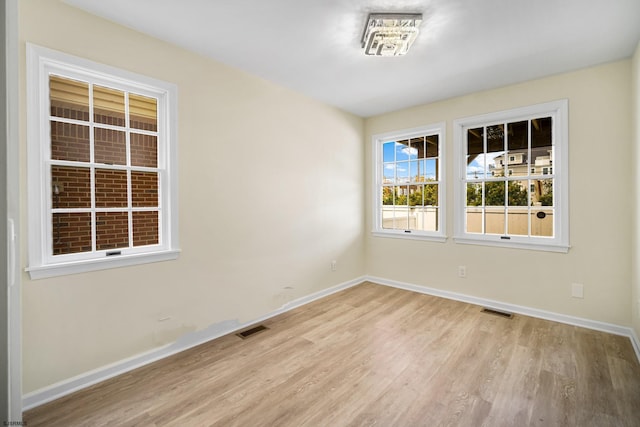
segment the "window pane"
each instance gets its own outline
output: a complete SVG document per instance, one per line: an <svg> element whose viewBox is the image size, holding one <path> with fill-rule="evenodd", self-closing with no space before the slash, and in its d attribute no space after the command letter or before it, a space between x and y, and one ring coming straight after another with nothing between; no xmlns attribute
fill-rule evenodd
<svg viewBox="0 0 640 427"><path fill-rule="evenodd" d="M382 228L385 229L394 229L394 210L393 206L383 206L382 211Z"/></svg>
<svg viewBox="0 0 640 427"><path fill-rule="evenodd" d="M487 167L485 160L486 156L484 154L483 136L484 128L467 129L467 156L466 160L467 168L467 177L471 179L483 178Z"/></svg>
<svg viewBox="0 0 640 427"><path fill-rule="evenodd" d="M532 183L531 187L533 190L531 194L531 204L534 206L554 206L553 191L553 179L543 179L541 180L531 180Z"/></svg>
<svg viewBox="0 0 640 427"><path fill-rule="evenodd" d="M396 165L396 182L401 183L405 183L409 182L409 162L398 162Z"/></svg>
<svg viewBox="0 0 640 427"><path fill-rule="evenodd" d="M397 186L395 187L395 191L394 204L397 205L407 205L408 203L408 187L406 186Z"/></svg>
<svg viewBox="0 0 640 427"><path fill-rule="evenodd" d="M547 175L552 174L553 147L549 146L549 147L542 148L532 149L532 159L533 163L532 168L535 169L535 175Z"/></svg>
<svg viewBox="0 0 640 427"><path fill-rule="evenodd" d="M158 207L158 173L131 171L131 178L132 204L133 207Z"/></svg>
<svg viewBox="0 0 640 427"><path fill-rule="evenodd" d="M423 160L417 161L413 161L409 162L410 170L410 181L413 182L421 182L422 177L424 172L424 162Z"/></svg>
<svg viewBox="0 0 640 427"><path fill-rule="evenodd" d="M128 214L125 212L98 212L96 215L96 250L104 250L128 247Z"/></svg>
<svg viewBox="0 0 640 427"><path fill-rule="evenodd" d="M395 206L394 210L394 214L393 229L408 229L409 212L408 207L408 186L397 186L393 188L395 192L394 198L394 202Z"/></svg>
<svg viewBox="0 0 640 427"><path fill-rule="evenodd" d="M393 187L382 187L382 204L385 205L393 205L394 203L394 198Z"/></svg>
<svg viewBox="0 0 640 427"><path fill-rule="evenodd" d="M409 206L423 206L423 193L424 185L413 185L409 187L409 191L408 202Z"/></svg>
<svg viewBox="0 0 640 427"><path fill-rule="evenodd" d="M383 162L391 162L395 161L395 141L391 141L393 142L387 142L383 144Z"/></svg>
<svg viewBox="0 0 640 427"><path fill-rule="evenodd" d="M479 207L466 207L466 232L471 233L482 233L483 213L483 208Z"/></svg>
<svg viewBox="0 0 640 427"><path fill-rule="evenodd" d="M438 184L428 184L424 186L423 193L424 194L423 198L425 206L439 206L438 199Z"/></svg>
<svg viewBox="0 0 640 427"><path fill-rule="evenodd" d="M422 230L422 212L423 208L420 206L410 206L408 209L408 216L409 214L408 222L408 226L407 230Z"/></svg>
<svg viewBox="0 0 640 427"><path fill-rule="evenodd" d="M505 234L505 215L504 208L492 207L486 207L485 210L485 233L490 234Z"/></svg>
<svg viewBox="0 0 640 427"><path fill-rule="evenodd" d="M407 230L411 229L410 222L411 219L409 214L409 210L408 206L404 206L400 207L396 206L394 210L395 219L394 224L394 229Z"/></svg>
<svg viewBox="0 0 640 427"><path fill-rule="evenodd" d="M506 156L507 162L507 166L510 176L528 176L529 172L528 159L528 121L522 121L518 122L510 123L507 126L508 151Z"/></svg>
<svg viewBox="0 0 640 427"><path fill-rule="evenodd" d="M383 166L383 183L394 183L395 181L395 170L396 168L395 163L385 163Z"/></svg>
<svg viewBox="0 0 640 427"><path fill-rule="evenodd" d="M409 208L396 208L395 211L396 218L395 219L395 228L401 230L408 230L415 229L415 219L410 213Z"/></svg>
<svg viewBox="0 0 640 427"><path fill-rule="evenodd" d="M395 207L383 207L383 228L395 229L408 230L408 206L397 206Z"/></svg>
<svg viewBox="0 0 640 427"><path fill-rule="evenodd" d="M531 119L531 134L532 132L531 144L532 148L548 147L552 145L552 117L546 117L544 118Z"/></svg>
<svg viewBox="0 0 640 427"><path fill-rule="evenodd" d="M50 114L53 116L66 118L85 121L89 121L89 92L87 83L51 75L49 78L50 92Z"/></svg>
<svg viewBox="0 0 640 427"><path fill-rule="evenodd" d="M508 186L508 206L525 206L525 207L529 205L528 190L528 181L509 181Z"/></svg>
<svg viewBox="0 0 640 427"><path fill-rule="evenodd" d="M504 151L504 125L500 124L501 125L487 126L487 151L488 153Z"/></svg>
<svg viewBox="0 0 640 427"><path fill-rule="evenodd" d="M51 166L52 198L52 209L83 208L91 208L91 193L90 172L90 168L74 167Z"/></svg>
<svg viewBox="0 0 640 427"><path fill-rule="evenodd" d="M395 143L395 151L396 161L408 160L410 159L410 155L411 149L410 151L409 142L406 140L402 140L404 141L399 141Z"/></svg>
<svg viewBox="0 0 640 427"><path fill-rule="evenodd" d="M99 86L94 86L93 92L94 112L94 122L99 123L125 127L125 113L124 92L117 90Z"/></svg>
<svg viewBox="0 0 640 427"><path fill-rule="evenodd" d="M485 182L485 206L505 206L505 188L506 182L502 181L495 181L491 182Z"/></svg>
<svg viewBox="0 0 640 427"><path fill-rule="evenodd" d="M466 199L467 199L466 206L483 206L482 193L482 183L467 183Z"/></svg>
<svg viewBox="0 0 640 427"><path fill-rule="evenodd" d="M539 175L546 175L552 173L551 169L553 164L552 122L551 117L547 117L531 120L531 166L535 169L535 173Z"/></svg>
<svg viewBox="0 0 640 427"><path fill-rule="evenodd" d="M56 160L62 160L86 162L90 161L89 127L80 125L51 121L50 125L51 139L51 159Z"/></svg>
<svg viewBox="0 0 640 427"><path fill-rule="evenodd" d="M415 229L425 231L438 231L438 208L434 207L427 207L423 208L414 208L414 215L416 219L415 224Z"/></svg>
<svg viewBox="0 0 640 427"><path fill-rule="evenodd" d="M546 209L532 209L530 217L531 217L531 236L554 237L553 223L554 225L554 211L551 207Z"/></svg>
<svg viewBox="0 0 640 427"><path fill-rule="evenodd" d="M504 125L487 126L487 157L485 161L491 176L504 176L504 169L507 163L505 158L504 143Z"/></svg>
<svg viewBox="0 0 640 427"><path fill-rule="evenodd" d="M438 159L428 159L424 161L424 176L425 180L438 180Z"/></svg>
<svg viewBox="0 0 640 427"><path fill-rule="evenodd" d="M427 179L427 162L431 161L422 159L415 162L417 165L417 170L415 176L415 181L418 182L425 182Z"/></svg>
<svg viewBox="0 0 640 427"><path fill-rule="evenodd" d="M91 213L54 213L52 217L52 251L53 255L57 255L84 252L88 252L92 250L91 228Z"/></svg>
<svg viewBox="0 0 640 427"><path fill-rule="evenodd" d="M411 158L416 158L421 159L425 157L425 146L424 137L421 137L417 138L412 138L410 141L410 151L414 157Z"/></svg>
<svg viewBox="0 0 640 427"><path fill-rule="evenodd" d="M528 148L528 121L521 121L519 122L508 123L507 127L508 133L508 151L520 151L524 150L525 152Z"/></svg>
<svg viewBox="0 0 640 427"><path fill-rule="evenodd" d="M467 155L476 155L484 153L484 141L483 143L484 128L480 127L481 128L468 129L467 134Z"/></svg>
<svg viewBox="0 0 640 427"><path fill-rule="evenodd" d="M130 128L134 128L152 131L157 131L157 101L156 99L129 93Z"/></svg>
<svg viewBox="0 0 640 427"><path fill-rule="evenodd" d="M439 135L431 135L426 137L426 157L432 158L434 157L438 157L439 155Z"/></svg>
<svg viewBox="0 0 640 427"><path fill-rule="evenodd" d="M157 136L130 133L131 166L157 167Z"/></svg>
<svg viewBox="0 0 640 427"><path fill-rule="evenodd" d="M126 147L125 132L99 128L94 128L94 158L96 163L124 165L126 164Z"/></svg>
<svg viewBox="0 0 640 427"><path fill-rule="evenodd" d="M138 246L158 244L159 242L158 212L155 211L151 212L132 212L133 226L133 246Z"/></svg>
<svg viewBox="0 0 640 427"><path fill-rule="evenodd" d="M96 207L104 208L107 207L127 207L127 172L120 170L96 169L95 174L95 193Z"/></svg>
<svg viewBox="0 0 640 427"><path fill-rule="evenodd" d="M528 222L529 214L528 209L524 208L510 208L508 211L508 215L507 234L514 235L529 235Z"/></svg>

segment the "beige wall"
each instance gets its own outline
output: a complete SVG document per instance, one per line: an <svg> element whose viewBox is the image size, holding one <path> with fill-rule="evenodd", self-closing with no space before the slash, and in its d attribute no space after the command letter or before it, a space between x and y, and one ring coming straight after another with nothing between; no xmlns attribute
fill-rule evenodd
<svg viewBox="0 0 640 427"><path fill-rule="evenodd" d="M631 62L627 60L570 73L412 108L367 119L365 123L366 138L367 228L367 273L374 276L595 320L629 326L631 317L631 268L630 259L632 219L630 214L635 186L632 180L631 141ZM447 236L453 235L453 178L452 169L453 142L452 121L459 118L545 102L563 98L569 98L570 228L571 250L566 254L455 244L450 237L446 243L439 243L375 237L368 232L372 227L371 205L372 149L371 138L374 134L446 121L447 125L446 146L447 186ZM584 284L584 299L571 298L570 289L573 282ZM457 265L467 265L467 279L457 278ZM614 167L603 165L614 158Z"/></svg>
<svg viewBox="0 0 640 427"><path fill-rule="evenodd" d="M640 299L640 275L635 269L640 251L640 225L633 220L640 211L640 192L632 175L640 155L633 147L640 145L640 45L633 61L623 61L387 114L363 120L241 72L73 9L55 0L24 0L20 1L21 73L22 236L26 236L25 41L172 82L179 87L180 217L181 257L176 261L33 281L23 276L23 343L24 393L29 392L174 341L185 334L229 320L247 321L273 311L288 301L366 274L622 325L633 325L640 336L638 312L632 316L632 302ZM447 121L447 180L452 180L452 121L457 118L559 99L569 98L570 129L571 251L563 254L473 246L379 238L371 237L371 138L373 134ZM585 284L585 299L570 298L570 286L574 282ZM457 265L467 265L467 279L457 278ZM448 236L453 234L453 210L448 209ZM330 272L330 259L338 259L338 271ZM453 186L447 186L447 201L453 200ZM613 158L616 166L597 167ZM633 117L630 113L633 100L637 104Z"/></svg>
<svg viewBox="0 0 640 427"><path fill-rule="evenodd" d="M26 41L178 84L179 96L179 140L180 258L176 261L33 281L23 276L23 380L25 393L174 341L179 336L228 320L249 321L274 310L291 300L364 275L363 224L363 120L236 70L76 10L54 0L24 0L20 2L21 76L21 170L26 171L25 48ZM26 237L26 172L22 172L22 200L23 233ZM338 260L337 272L330 272L330 260ZM21 257L26 267L26 251Z"/></svg>
<svg viewBox="0 0 640 427"><path fill-rule="evenodd" d="M634 169L633 180L635 192L635 205L632 211L634 226L632 258L632 278L633 282L631 299L633 308L632 313L632 325L637 336L640 337L640 228L640 185L638 185L640 178L640 41L636 48L632 61L632 100L633 104L632 113L633 141L633 161Z"/></svg>

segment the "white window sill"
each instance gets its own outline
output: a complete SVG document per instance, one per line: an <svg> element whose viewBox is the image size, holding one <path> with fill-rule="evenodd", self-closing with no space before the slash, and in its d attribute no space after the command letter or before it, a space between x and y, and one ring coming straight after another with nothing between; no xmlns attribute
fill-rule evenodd
<svg viewBox="0 0 640 427"><path fill-rule="evenodd" d="M495 241L489 238L454 237L455 243L475 245L499 247L505 248L530 250L563 253L568 253L570 246L566 245L545 243L513 241L503 240L496 240L500 238L498 236Z"/></svg>
<svg viewBox="0 0 640 427"><path fill-rule="evenodd" d="M373 231L372 234L375 237L391 238L406 239L414 240L431 241L443 243L447 241L447 236L429 235L421 234L413 232L411 233L407 233L401 230L399 231Z"/></svg>
<svg viewBox="0 0 640 427"><path fill-rule="evenodd" d="M172 260L178 259L180 250L167 250L161 252L125 255L115 258L104 258L77 261L28 267L24 270L28 272L32 280L101 270L142 264Z"/></svg>

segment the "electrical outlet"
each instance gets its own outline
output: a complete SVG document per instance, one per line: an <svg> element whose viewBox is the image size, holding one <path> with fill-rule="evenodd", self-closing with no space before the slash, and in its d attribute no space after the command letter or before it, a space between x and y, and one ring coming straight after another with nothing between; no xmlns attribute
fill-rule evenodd
<svg viewBox="0 0 640 427"><path fill-rule="evenodd" d="M461 278L466 278L467 274L467 270L466 266L462 265L461 265L459 266L458 267L458 276Z"/></svg>
<svg viewBox="0 0 640 427"><path fill-rule="evenodd" d="M572 283L571 286L571 296L575 298L584 298L584 288L583 284L579 283Z"/></svg>
<svg viewBox="0 0 640 427"><path fill-rule="evenodd" d="M337 269L337 262L336 260L332 260L331 263L331 271L336 271Z"/></svg>

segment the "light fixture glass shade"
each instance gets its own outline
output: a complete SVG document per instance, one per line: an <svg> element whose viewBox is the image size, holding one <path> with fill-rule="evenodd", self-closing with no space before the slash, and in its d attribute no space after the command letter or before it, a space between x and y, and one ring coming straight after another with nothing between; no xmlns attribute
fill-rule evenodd
<svg viewBox="0 0 640 427"><path fill-rule="evenodd" d="M406 54L417 36L422 19L422 14L398 14L381 13L377 14L370 14L364 32L362 40L362 46L365 50L365 55L386 56L398 56Z"/></svg>

